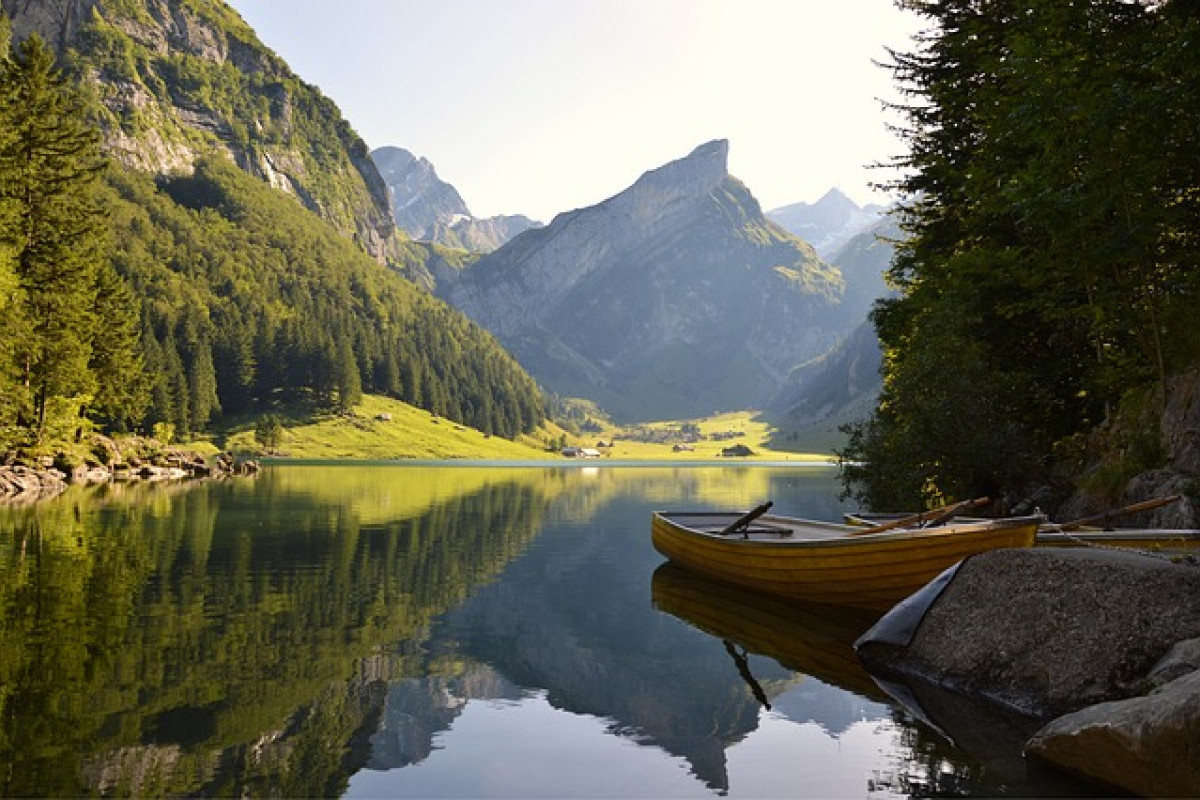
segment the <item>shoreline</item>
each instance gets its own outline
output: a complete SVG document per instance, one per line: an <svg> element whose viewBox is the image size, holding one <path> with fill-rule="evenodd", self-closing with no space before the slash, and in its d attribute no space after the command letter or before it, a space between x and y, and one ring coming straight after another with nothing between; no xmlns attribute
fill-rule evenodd
<svg viewBox="0 0 1200 800"><path fill-rule="evenodd" d="M73 485L100 485L110 483L145 483L215 479L256 475L261 467L256 460L239 460L223 452L210 462L198 453L176 449L168 449L152 459L133 458L108 464L82 464L65 471L47 457L34 464L16 463L0 465L0 505L13 507L32 504L56 498Z"/></svg>
<svg viewBox="0 0 1200 800"><path fill-rule="evenodd" d="M633 459L574 459L556 458L519 460L515 459L448 458L442 459L401 458L397 459L295 458L264 457L257 462L264 468L274 465L289 466L385 466L411 467L432 466L467 467L546 467L569 468L656 467L806 467L837 468L839 463L832 455L828 460L798 459L667 459L655 458Z"/></svg>

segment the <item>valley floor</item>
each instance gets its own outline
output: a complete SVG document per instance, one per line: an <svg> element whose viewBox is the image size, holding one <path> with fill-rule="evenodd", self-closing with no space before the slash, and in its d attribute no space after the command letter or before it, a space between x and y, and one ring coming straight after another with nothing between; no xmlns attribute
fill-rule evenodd
<svg viewBox="0 0 1200 800"><path fill-rule="evenodd" d="M549 422L542 430L513 441L489 435L405 404L370 395L350 413L317 417L284 418L279 445L267 451L255 439L253 421L230 430L222 437L224 450L265 457L293 459L414 460L463 460L562 461L564 447L604 461L825 461L835 459L830 453L783 450L771 441L776 431L753 411L727 413L699 420L654 422L635 426L605 426L596 431L575 435ZM739 455L725 455L729 447Z"/></svg>

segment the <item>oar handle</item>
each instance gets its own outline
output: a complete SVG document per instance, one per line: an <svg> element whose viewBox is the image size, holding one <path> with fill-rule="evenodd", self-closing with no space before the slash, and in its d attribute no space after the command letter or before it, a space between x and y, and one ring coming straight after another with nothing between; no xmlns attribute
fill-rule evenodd
<svg viewBox="0 0 1200 800"><path fill-rule="evenodd" d="M746 513L718 533L721 535L729 535L740 531L748 527L751 522L768 511L773 505L773 501L767 501Z"/></svg>
<svg viewBox="0 0 1200 800"><path fill-rule="evenodd" d="M1177 494L1161 498L1157 498L1136 503L1097 515L1072 521L1058 526L1062 530L1073 530L1097 522L1105 522L1114 517L1126 515L1154 509L1181 500L1182 496Z"/></svg>
<svg viewBox="0 0 1200 800"><path fill-rule="evenodd" d="M971 508L986 504L990 502L989 498L984 497L963 501L940 508L913 514L873 526L849 533L848 536L860 536L883 532L891 529L908 526L935 519L947 519L965 508Z"/></svg>

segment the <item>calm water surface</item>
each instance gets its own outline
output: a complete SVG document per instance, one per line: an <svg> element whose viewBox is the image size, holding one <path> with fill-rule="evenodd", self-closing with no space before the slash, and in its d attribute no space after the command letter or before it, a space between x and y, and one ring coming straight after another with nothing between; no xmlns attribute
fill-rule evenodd
<svg viewBox="0 0 1200 800"><path fill-rule="evenodd" d="M649 512L663 508L747 508L771 498L778 513L835 520L842 514L835 473L827 467L537 467L308 465L270 467L260 478L176 486L119 486L71 494L32 509L0 510L0 793L6 796L135 795L421 797L854 797L1089 794L1089 789L1025 766L1011 725L933 698L922 698L923 720L891 699L858 665L849 643L873 621L858 614L786 603L706 581L666 565L650 545Z"/></svg>

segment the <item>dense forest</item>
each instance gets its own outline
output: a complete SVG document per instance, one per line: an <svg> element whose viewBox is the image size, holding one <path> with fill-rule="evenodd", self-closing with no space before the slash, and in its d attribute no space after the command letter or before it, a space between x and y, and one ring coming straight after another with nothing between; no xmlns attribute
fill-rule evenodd
<svg viewBox="0 0 1200 800"><path fill-rule="evenodd" d="M491 337L458 313L364 253L351 238L218 154L198 161L192 175L158 179L107 161L97 126L99 107L87 91L56 68L53 52L34 35L9 50L7 28L0 16L0 45L8 55L0 64L0 450L62 441L92 427L185 436L204 431L223 416L259 414L290 403L318 409L346 409L367 392L385 394L506 438L534 429L544 418L539 387Z"/></svg>
<svg viewBox="0 0 1200 800"><path fill-rule="evenodd" d="M910 52L893 52L891 67L904 93L905 176L892 186L910 199L901 208L905 234L889 276L900 295L878 304L872 316L885 350L884 391L874 416L852 429L846 452L853 487L871 506L895 508L1011 491L1070 472L1093 429L1123 418L1123 469L1134 472L1155 467L1162 456L1156 424L1168 379L1200 362L1200 329L1195 325L1200 278L1200 63L1195 53L1200 27L1194 3L1114 0L1001 2L902 0L899 4L930 21Z"/></svg>

